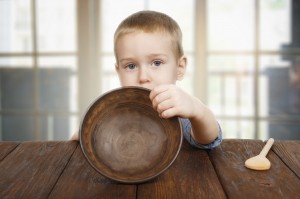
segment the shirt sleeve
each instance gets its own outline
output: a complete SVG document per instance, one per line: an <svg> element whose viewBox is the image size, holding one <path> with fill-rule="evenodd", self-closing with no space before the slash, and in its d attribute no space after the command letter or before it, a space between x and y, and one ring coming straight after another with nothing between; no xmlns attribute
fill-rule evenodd
<svg viewBox="0 0 300 199"><path fill-rule="evenodd" d="M219 124L218 122L219 129L219 133L217 138L212 142L208 144L201 144L196 141L191 135L191 124L189 120L188 119L184 119L180 118L180 120L182 128L184 138L188 141L191 145L200 149L204 149L211 150L215 148L221 144L222 140L222 130Z"/></svg>

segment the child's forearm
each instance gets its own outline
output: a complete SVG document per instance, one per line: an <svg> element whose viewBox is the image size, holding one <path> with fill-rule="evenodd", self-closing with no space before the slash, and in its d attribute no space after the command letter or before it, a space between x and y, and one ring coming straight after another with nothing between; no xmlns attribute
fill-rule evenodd
<svg viewBox="0 0 300 199"><path fill-rule="evenodd" d="M202 105L202 114L197 115L193 118L189 118L192 125L192 133L191 131L192 136L198 143L203 144L208 144L212 142L217 138L219 133L219 129L218 124L215 117L210 109L209 109L204 105Z"/></svg>

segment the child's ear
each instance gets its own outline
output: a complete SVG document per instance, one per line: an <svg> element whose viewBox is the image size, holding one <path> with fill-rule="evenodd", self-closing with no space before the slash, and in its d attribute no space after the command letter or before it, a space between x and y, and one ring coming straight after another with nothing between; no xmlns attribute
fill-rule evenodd
<svg viewBox="0 0 300 199"><path fill-rule="evenodd" d="M182 56L179 60L177 68L177 80L182 80L185 74L187 65L187 58L186 56Z"/></svg>

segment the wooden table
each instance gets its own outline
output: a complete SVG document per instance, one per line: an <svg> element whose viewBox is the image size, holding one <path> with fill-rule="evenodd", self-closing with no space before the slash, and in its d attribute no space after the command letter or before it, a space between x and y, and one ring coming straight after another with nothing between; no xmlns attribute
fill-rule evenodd
<svg viewBox="0 0 300 199"><path fill-rule="evenodd" d="M215 199L226 198L269 198L273 199L280 198L300 198L300 141L276 141L267 156L271 163L271 169L267 171L255 171L245 168L244 164L245 160L258 154L265 144L259 140L245 140L227 139L216 149L210 152L193 148L184 142L178 157L171 167L165 172L153 180L142 184L119 184L102 176L92 168L86 160L81 150L79 143L75 141L53 142L0 142L0 198L123 198L156 198L177 198L181 199L192 198L211 198Z"/></svg>

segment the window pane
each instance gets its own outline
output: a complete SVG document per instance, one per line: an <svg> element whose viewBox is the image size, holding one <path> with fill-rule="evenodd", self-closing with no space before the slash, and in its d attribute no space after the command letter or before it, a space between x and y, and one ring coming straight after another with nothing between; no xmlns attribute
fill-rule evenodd
<svg viewBox="0 0 300 199"><path fill-rule="evenodd" d="M67 68L75 72L76 70L77 72L77 68L76 57L74 56L52 56L48 57L44 56L40 56L39 58L38 56L38 67L41 68Z"/></svg>
<svg viewBox="0 0 300 199"><path fill-rule="evenodd" d="M42 138L40 139L45 140L68 140L70 137L71 124L71 120L69 116L68 116L49 115L40 117L41 119L41 128L40 132L43 132ZM72 132L75 133L75 131Z"/></svg>
<svg viewBox="0 0 300 199"><path fill-rule="evenodd" d="M269 139L270 138L269 133L268 123L267 121L263 121L261 120L257 123L259 124L258 139L265 140Z"/></svg>
<svg viewBox="0 0 300 199"><path fill-rule="evenodd" d="M254 122L249 120L231 120L227 119L229 120L220 120L220 124L222 127L223 133L223 137L226 138L235 138L250 139L254 139L255 134L254 131Z"/></svg>
<svg viewBox="0 0 300 199"><path fill-rule="evenodd" d="M57 57L39 57L38 62L38 66L40 69L40 87L41 103L42 109L61 109L58 107L63 106L63 110L76 111L78 110L78 99L77 94L78 82L78 78L76 73L77 69L76 58L72 56L67 57L63 56ZM57 104L60 99L65 105ZM52 105L49 104L51 101Z"/></svg>
<svg viewBox="0 0 300 199"><path fill-rule="evenodd" d="M39 70L39 103L41 110L56 111L66 111L66 112L70 110L70 102L71 98L70 91L70 78L71 74L69 69L59 68L45 68Z"/></svg>
<svg viewBox="0 0 300 199"><path fill-rule="evenodd" d="M0 85L1 91L0 95L1 99L1 110L32 110L34 107L34 86L33 81L34 81L32 69L21 68L1 69L0 67Z"/></svg>
<svg viewBox="0 0 300 199"><path fill-rule="evenodd" d="M294 120L292 121L261 121L260 124L260 132L259 139L265 140L271 137L275 139L282 140L298 140L300 139L299 128L300 130L300 125L299 120Z"/></svg>
<svg viewBox="0 0 300 199"><path fill-rule="evenodd" d="M10 115L3 115L0 119L2 119L2 140L7 141L25 141L34 140L35 137L34 132L34 117L27 115L16 116Z"/></svg>
<svg viewBox="0 0 300 199"><path fill-rule="evenodd" d="M279 139L300 139L299 129L300 117L300 76L299 63L300 57L294 56L296 57L290 56L291 59L283 59L282 56L261 56L261 71L260 82L262 82L262 86L260 86L261 99L260 100L260 114L270 120L267 124L269 136Z"/></svg>
<svg viewBox="0 0 300 199"><path fill-rule="evenodd" d="M57 52L66 51L76 51L76 0L65 0L64 1L58 0L50 0L52 1L44 0L37 0L37 17L38 43L38 51L53 51Z"/></svg>
<svg viewBox="0 0 300 199"><path fill-rule="evenodd" d="M269 122L268 125L269 133L269 137L273 137L274 139L283 140L298 140L300 139L300 135L299 133L300 125L299 120L298 118L298 122L291 123L286 121L278 122Z"/></svg>
<svg viewBox="0 0 300 199"><path fill-rule="evenodd" d="M236 132L238 132L237 128L236 121L230 120L219 120L220 126L221 124L223 134L223 138L236 138L238 137L238 133Z"/></svg>
<svg viewBox="0 0 300 199"><path fill-rule="evenodd" d="M211 0L207 1L208 7L207 5L208 20L207 24L208 28L207 34L208 36L208 49L212 51L225 50L254 50L254 28L255 27L254 20L254 5L255 1L251 0L235 1L237 0L229 0L225 1L221 0Z"/></svg>
<svg viewBox="0 0 300 199"><path fill-rule="evenodd" d="M238 125L239 129L240 129L238 138L245 139L253 139L255 138L254 121L242 120L238 122Z"/></svg>
<svg viewBox="0 0 300 199"><path fill-rule="evenodd" d="M0 52L28 52L32 51L31 28L31 19L30 0L1 0L0 3Z"/></svg>
<svg viewBox="0 0 300 199"><path fill-rule="evenodd" d="M32 68L33 64L33 60L32 57L0 57L0 68Z"/></svg>
<svg viewBox="0 0 300 199"><path fill-rule="evenodd" d="M261 49L266 50L281 50L285 44L286 45L291 44L291 27L296 33L296 23L294 27L291 26L291 4L290 0L276 0L278 1L270 0L260 1L260 16L261 20L260 25L260 29ZM294 20L296 20L296 14L297 14L299 19L299 14L294 12L295 17ZM298 1L293 1L296 2Z"/></svg>
<svg viewBox="0 0 300 199"><path fill-rule="evenodd" d="M293 112L300 114L300 103L296 101L300 101L300 92L299 88L300 82L300 76L297 71L293 70L289 61L283 60L281 56L261 56L261 65L260 88L260 113L262 116L275 115L279 115L294 114Z"/></svg>
<svg viewBox="0 0 300 199"><path fill-rule="evenodd" d="M254 59L250 56L209 56L208 61L209 82L208 83L208 98L209 106L218 114L235 116L233 115L252 116L254 113L254 79L253 75L254 67Z"/></svg>
<svg viewBox="0 0 300 199"><path fill-rule="evenodd" d="M114 56L112 52L111 55L103 56L100 58L100 61L102 70L109 72L115 73L116 77L117 75L117 74L115 70L115 65L116 61Z"/></svg>

